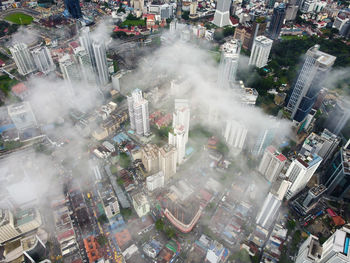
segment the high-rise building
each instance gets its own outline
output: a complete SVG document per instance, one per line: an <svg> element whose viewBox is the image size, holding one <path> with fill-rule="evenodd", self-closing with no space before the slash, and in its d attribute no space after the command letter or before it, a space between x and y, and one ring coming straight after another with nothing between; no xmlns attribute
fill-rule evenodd
<svg viewBox="0 0 350 263"><path fill-rule="evenodd" d="M317 237L313 235L310 235L304 242L300 247L299 250L295 263L309 263L318 262L321 256L322 250L322 248Z"/></svg>
<svg viewBox="0 0 350 263"><path fill-rule="evenodd" d="M188 100L186 99L175 99L175 110L173 114L173 124L172 124L174 128L178 126L182 126L184 127L185 135L185 143L187 143L188 139L189 130L190 124L190 105Z"/></svg>
<svg viewBox="0 0 350 263"><path fill-rule="evenodd" d="M8 105L8 113L17 130L24 130L30 128L36 127L37 126L37 122L34 114L28 101L27 101L19 103Z"/></svg>
<svg viewBox="0 0 350 263"><path fill-rule="evenodd" d="M161 171L157 173L147 177L146 179L146 183L148 191L153 191L164 186L164 179L165 179L164 175L162 171Z"/></svg>
<svg viewBox="0 0 350 263"><path fill-rule="evenodd" d="M92 46L92 41L90 33L90 28L88 27L82 27L80 30L79 39L81 46L85 49L89 56L93 67L94 68L96 67L96 63Z"/></svg>
<svg viewBox="0 0 350 263"><path fill-rule="evenodd" d="M183 125L179 125L181 126L177 126L170 131L168 137L168 141L169 145L173 145L177 150L177 163L180 164L184 161L186 149L186 144L185 129Z"/></svg>
<svg viewBox="0 0 350 263"><path fill-rule="evenodd" d="M252 49L249 61L249 65L253 65L259 68L261 68L267 65L268 59L273 42L272 40L264 36L259 36L255 38Z"/></svg>
<svg viewBox="0 0 350 263"><path fill-rule="evenodd" d="M109 76L107 60L106 52L106 48L104 42L102 41L99 42L95 41L92 45L94 56L96 63L96 70L98 82L98 84L103 86L107 84L109 81Z"/></svg>
<svg viewBox="0 0 350 263"><path fill-rule="evenodd" d="M334 108L330 113L328 118L326 122L326 125L327 129L337 135L340 133L347 123L350 117L350 104L344 100L338 100Z"/></svg>
<svg viewBox="0 0 350 263"><path fill-rule="evenodd" d="M149 135L150 131L149 116L148 105L148 101L144 99L142 95L142 91L140 89L136 89L132 92L131 96L127 96L129 114L131 129L136 130L137 135Z"/></svg>
<svg viewBox="0 0 350 263"><path fill-rule="evenodd" d="M41 217L39 211L35 209L30 209L20 210L13 213L10 210L0 209L0 245L4 244L4 242L17 238L26 234L27 233L39 228L42 223Z"/></svg>
<svg viewBox="0 0 350 263"><path fill-rule="evenodd" d="M19 43L14 45L14 46L9 48L15 62L18 69L18 72L22 75L26 75L36 70L36 69L33 58L31 54L28 49L27 45L23 43Z"/></svg>
<svg viewBox="0 0 350 263"><path fill-rule="evenodd" d="M282 202L278 197L270 192L269 192L259 213L256 219L256 223L262 227L266 229L267 229L272 225L274 220L276 217Z"/></svg>
<svg viewBox="0 0 350 263"><path fill-rule="evenodd" d="M119 92L121 91L120 80L122 77L122 73L120 72L118 72L113 75L112 76L112 85L113 89Z"/></svg>
<svg viewBox="0 0 350 263"><path fill-rule="evenodd" d="M346 225L344 228L338 229L321 246L317 237L311 235L304 242L299 249L298 255L295 262L298 263L345 263L350 262L350 253L349 249L350 241L350 230Z"/></svg>
<svg viewBox="0 0 350 263"><path fill-rule="evenodd" d="M326 171L321 177L321 183L327 187L327 194L333 198L340 200L345 199L350 200L350 168L349 170L350 164L350 150L343 148L337 153Z"/></svg>
<svg viewBox="0 0 350 263"><path fill-rule="evenodd" d="M177 3L176 8L176 17L179 19L181 19L182 13L182 0L177 0L176 3Z"/></svg>
<svg viewBox="0 0 350 263"><path fill-rule="evenodd" d="M239 153L243 148L244 147L248 131L246 127L238 122L234 120L230 120L232 121L227 121L225 130L224 135L225 140L229 147L233 152L237 152Z"/></svg>
<svg viewBox="0 0 350 263"><path fill-rule="evenodd" d="M296 18L299 7L300 6L290 3L287 4L285 20L288 21L294 21Z"/></svg>
<svg viewBox="0 0 350 263"><path fill-rule="evenodd" d="M159 166L165 177L165 180L168 181L176 172L177 155L177 151L175 147L171 145L167 144L160 148L159 153Z"/></svg>
<svg viewBox="0 0 350 263"><path fill-rule="evenodd" d="M301 71L294 86L294 87L287 105L287 109L291 112L291 118L298 122L302 122L310 111L316 100L319 92L321 88L323 80L324 80L335 61L336 57L330 55L319 50L319 45L315 45L308 50L306 54L306 58Z"/></svg>
<svg viewBox="0 0 350 263"><path fill-rule="evenodd" d="M284 3L280 3L277 7L275 7L273 11L273 15L271 20L268 32L269 33L269 37L273 40L278 39L284 20L286 11L286 8Z"/></svg>
<svg viewBox="0 0 350 263"><path fill-rule="evenodd" d="M94 71L92 66L90 57L86 50L82 47L77 47L79 48L75 49L75 56L78 62L80 69L82 77L82 79L86 84L91 85L91 86L96 84L96 81Z"/></svg>
<svg viewBox="0 0 350 263"><path fill-rule="evenodd" d="M322 248L322 252L321 259L317 262L322 263L346 263L350 262L350 252L349 248L350 244L350 230L348 227L344 227L341 229L337 229L333 235L329 237L327 241L323 243Z"/></svg>
<svg viewBox="0 0 350 263"><path fill-rule="evenodd" d="M73 91L73 87L77 84L76 83L80 82L81 78L81 77L77 63L73 60L71 58L68 54L64 56L59 60L60 71L61 70L64 79L70 87L71 89L71 91Z"/></svg>
<svg viewBox="0 0 350 263"><path fill-rule="evenodd" d="M66 9L72 17L77 19L82 17L82 14L79 0L64 0L65 7Z"/></svg>
<svg viewBox="0 0 350 263"><path fill-rule="evenodd" d="M317 169L322 162L322 158L315 154L303 155L299 154L298 158L293 161L286 172L286 176L292 184L287 193L286 197L289 199L296 195L302 190L303 190Z"/></svg>
<svg viewBox="0 0 350 263"><path fill-rule="evenodd" d="M218 84L219 88L225 88L229 86L229 82L234 82L236 79L236 75L238 67L238 63L241 46L240 42L238 40L232 39L231 40L225 43L222 47L222 51L219 69Z"/></svg>
<svg viewBox="0 0 350 263"><path fill-rule="evenodd" d="M131 2L131 6L133 7L135 15L138 17L142 16L143 11L144 7L144 0L132 0Z"/></svg>
<svg viewBox="0 0 350 263"><path fill-rule="evenodd" d="M151 144L146 144L142 149L141 156L142 154L141 159L146 171L151 174L155 173L159 171L159 149L157 145Z"/></svg>
<svg viewBox="0 0 350 263"><path fill-rule="evenodd" d="M230 20L230 13L231 1L229 0L218 0L216 6L213 23L214 24L219 27L230 25L232 26L232 24Z"/></svg>
<svg viewBox="0 0 350 263"><path fill-rule="evenodd" d="M55 70L55 65L52 59L50 52L48 48L44 46L45 47L40 47L35 49L31 52L36 66L38 70L46 74L50 72Z"/></svg>
<svg viewBox="0 0 350 263"><path fill-rule="evenodd" d="M262 154L269 145L271 145L275 136L275 133L278 128L278 122L277 125L274 127L270 127L262 130L257 136L252 146L252 153L254 156L258 156Z"/></svg>
<svg viewBox="0 0 350 263"><path fill-rule="evenodd" d="M259 166L258 170L270 183L274 182L281 172L286 162L287 158L282 154L276 150L273 146L268 146L265 151Z"/></svg>
<svg viewBox="0 0 350 263"><path fill-rule="evenodd" d="M334 151L336 150L340 142L340 137L337 136L326 129L320 135L314 134L316 133L311 133L305 140L300 151L301 154L316 154L322 158L323 159L322 163L324 163L333 156Z"/></svg>
<svg viewBox="0 0 350 263"><path fill-rule="evenodd" d="M150 205L148 201L146 196L141 192L140 192L131 196L132 202L135 210L138 216L141 217L145 216L150 210Z"/></svg>

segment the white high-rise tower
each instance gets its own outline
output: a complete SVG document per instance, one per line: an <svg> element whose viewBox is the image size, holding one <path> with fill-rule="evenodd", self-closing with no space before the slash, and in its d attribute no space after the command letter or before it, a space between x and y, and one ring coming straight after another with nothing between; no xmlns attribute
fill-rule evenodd
<svg viewBox="0 0 350 263"><path fill-rule="evenodd" d="M106 49L105 45L102 41L100 42L93 42L92 46L93 46L94 57L96 62L96 68L98 83L103 86L107 84L109 81L108 65L107 62Z"/></svg>
<svg viewBox="0 0 350 263"><path fill-rule="evenodd" d="M214 16L213 24L214 24L219 27L230 25L232 26L232 24L230 20L230 14L231 0L218 0L217 3L216 10Z"/></svg>
<svg viewBox="0 0 350 263"><path fill-rule="evenodd" d="M50 52L48 48L44 46L45 47L41 47L37 48L31 52L36 66L38 70L46 74L54 70L55 70L55 65L52 59Z"/></svg>
<svg viewBox="0 0 350 263"><path fill-rule="evenodd" d="M253 65L259 68L261 68L267 65L268 59L271 49L273 42L272 40L264 36L257 36L254 41L249 61L249 65Z"/></svg>
<svg viewBox="0 0 350 263"><path fill-rule="evenodd" d="M82 73L82 78L85 83L92 86L96 84L95 74L94 73L90 58L86 50L82 47L77 47L79 48L75 49L75 56L79 64L81 73Z"/></svg>
<svg viewBox="0 0 350 263"><path fill-rule="evenodd" d="M10 51L12 55L18 69L18 72L22 75L26 75L36 70L36 69L32 56L29 51L27 45L23 43L19 43L10 48Z"/></svg>
<svg viewBox="0 0 350 263"><path fill-rule="evenodd" d="M240 42L238 40L232 39L224 44L222 47L222 52L219 69L218 84L219 88L228 87L230 82L235 82L236 80L236 75L238 67L239 53L240 55L241 46Z"/></svg>
<svg viewBox="0 0 350 263"><path fill-rule="evenodd" d="M137 135L149 135L150 131L149 119L148 102L148 101L144 99L142 95L142 91L140 89L136 89L132 92L131 96L127 96L129 114L131 129L136 130Z"/></svg>

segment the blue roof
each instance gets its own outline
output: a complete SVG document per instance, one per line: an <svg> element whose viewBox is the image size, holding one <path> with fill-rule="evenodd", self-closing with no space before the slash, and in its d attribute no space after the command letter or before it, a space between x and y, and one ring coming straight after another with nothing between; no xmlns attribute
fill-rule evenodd
<svg viewBox="0 0 350 263"><path fill-rule="evenodd" d="M13 124L7 124L9 125L4 125L0 127L0 133L1 133L7 130L14 129L15 127L15 125Z"/></svg>

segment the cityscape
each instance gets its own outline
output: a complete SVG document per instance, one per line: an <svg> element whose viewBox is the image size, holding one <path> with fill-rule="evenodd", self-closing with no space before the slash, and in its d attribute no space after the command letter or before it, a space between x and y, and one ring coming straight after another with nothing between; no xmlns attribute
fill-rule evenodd
<svg viewBox="0 0 350 263"><path fill-rule="evenodd" d="M350 0L26 0L0 0L0 263L335 263L350 262Z"/></svg>

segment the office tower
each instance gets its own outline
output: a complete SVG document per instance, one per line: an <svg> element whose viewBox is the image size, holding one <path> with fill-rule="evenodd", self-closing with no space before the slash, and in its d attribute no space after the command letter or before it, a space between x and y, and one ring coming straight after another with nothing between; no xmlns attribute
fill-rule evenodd
<svg viewBox="0 0 350 263"><path fill-rule="evenodd" d="M287 21L294 21L296 18L299 7L298 5L293 5L295 4L288 3L287 5L285 19Z"/></svg>
<svg viewBox="0 0 350 263"><path fill-rule="evenodd" d="M153 144L147 144L142 148L141 155L141 159L147 173L151 173L151 174L155 173L159 171L159 149L157 145Z"/></svg>
<svg viewBox="0 0 350 263"><path fill-rule="evenodd" d="M169 132L168 139L168 141L169 145L173 145L177 150L177 163L180 164L184 161L186 149L186 142L185 133L185 129L183 125L179 126L176 126L173 130Z"/></svg>
<svg viewBox="0 0 350 263"><path fill-rule="evenodd" d="M213 23L214 24L219 27L230 25L232 26L232 24L230 20L230 13L231 1L229 0L218 0L216 6Z"/></svg>
<svg viewBox="0 0 350 263"><path fill-rule="evenodd" d="M96 69L97 77L99 85L103 85L102 86L106 85L109 81L109 76L107 60L105 44L101 41L99 42L93 42L92 46L93 48L94 57L96 62Z"/></svg>
<svg viewBox="0 0 350 263"><path fill-rule="evenodd" d="M175 34L176 30L177 20L175 19L171 21L169 27L169 31L171 34Z"/></svg>
<svg viewBox="0 0 350 263"><path fill-rule="evenodd" d="M34 60L34 62L38 70L46 74L50 72L55 70L55 65L52 59L50 52L48 48L44 46L45 47L40 47L35 49L31 52Z"/></svg>
<svg viewBox="0 0 350 263"><path fill-rule="evenodd" d="M340 200L345 199L349 200L350 198L349 192L350 188L350 150L343 148L337 153L325 172L321 177L321 183L327 187L327 194L333 198Z"/></svg>
<svg viewBox="0 0 350 263"><path fill-rule="evenodd" d="M85 49L89 56L93 67L94 68L96 67L96 63L92 45L92 41L93 42L90 35L90 28L88 27L84 27L80 29L80 34L79 39L81 46Z"/></svg>
<svg viewBox="0 0 350 263"><path fill-rule="evenodd" d="M32 56L29 51L27 45L23 43L19 43L9 48L9 49L12 55L18 69L18 72L22 75L26 75L36 70L36 69Z"/></svg>
<svg viewBox="0 0 350 263"><path fill-rule="evenodd" d="M86 84L91 85L95 85L96 83L95 75L92 66L90 57L87 52L83 47L77 47L79 48L75 49L75 56L77 60L80 67L80 70L82 74L82 79Z"/></svg>
<svg viewBox="0 0 350 263"><path fill-rule="evenodd" d="M258 170L270 183L274 182L279 175L283 168L286 162L287 158L282 154L276 150L273 146L268 146L265 151L259 166Z"/></svg>
<svg viewBox="0 0 350 263"><path fill-rule="evenodd" d="M176 172L177 155L177 151L175 147L171 145L167 144L160 148L159 153L159 166L165 177L165 180L168 181Z"/></svg>
<svg viewBox="0 0 350 263"><path fill-rule="evenodd" d="M82 14L79 0L64 0L65 7L66 9L72 17L77 19L82 17Z"/></svg>
<svg viewBox="0 0 350 263"><path fill-rule="evenodd" d="M71 91L73 91L73 87L78 83L81 81L79 69L77 63L71 59L71 57L67 54L60 59L59 62L60 69L63 75L64 80L65 80L70 87L71 89Z"/></svg>
<svg viewBox="0 0 350 263"><path fill-rule="evenodd" d="M323 243L322 248L322 252L321 259L317 262L322 263L346 263L350 262L350 252L349 248L350 244L350 229L346 226L340 229L336 230L331 237L329 237L327 241Z"/></svg>
<svg viewBox="0 0 350 263"><path fill-rule="evenodd" d="M273 40L278 39L283 23L285 16L285 5L284 3L280 3L273 11L273 15L271 20L268 32L269 33L269 37Z"/></svg>
<svg viewBox="0 0 350 263"><path fill-rule="evenodd" d="M307 195L303 201L303 207L306 208L310 207L311 204L317 202L325 191L326 191L327 188L323 185L319 185L312 188L308 191Z"/></svg>
<svg viewBox="0 0 350 263"><path fill-rule="evenodd" d="M328 159L332 157L334 152L337 148L340 142L340 137L337 136L326 129L323 131L320 136L314 133L311 133L305 140L300 151L301 154L310 154L308 153L316 154L322 158L323 159L322 163L326 163Z"/></svg>
<svg viewBox="0 0 350 263"><path fill-rule="evenodd" d="M350 117L350 104L344 100L339 99L336 104L334 108L330 113L326 122L326 126L329 131L335 133L333 134L339 135L339 134L347 123Z"/></svg>
<svg viewBox="0 0 350 263"><path fill-rule="evenodd" d="M323 80L326 78L328 72L331 68L335 61L336 57L330 55L319 50L319 45L315 45L308 50L306 54L306 58L295 84L289 100L287 105L287 109L291 112L291 118L298 122L302 122L310 111L316 100L319 92L321 88Z"/></svg>
<svg viewBox="0 0 350 263"><path fill-rule="evenodd" d="M258 135L253 145L252 149L252 153L254 156L258 156L262 154L265 151L266 147L272 144L275 134L275 129L273 128L266 128L268 129L263 129Z"/></svg>
<svg viewBox="0 0 350 263"><path fill-rule="evenodd" d="M292 184L287 193L286 197L289 199L296 195L302 190L303 190L317 169L322 161L322 158L315 154L305 155L300 154L291 164L286 172L286 176Z"/></svg>
<svg viewBox="0 0 350 263"><path fill-rule="evenodd" d="M37 122L34 114L32 110L29 102L25 101L20 103L14 104L9 105L7 109L8 109L8 113L17 130L24 130L30 128L36 127L37 126Z"/></svg>
<svg viewBox="0 0 350 263"><path fill-rule="evenodd" d="M253 65L259 68L261 68L267 65L268 59L273 42L272 40L264 36L259 36L255 38L250 57L249 61L249 65Z"/></svg>
<svg viewBox="0 0 350 263"><path fill-rule="evenodd" d="M238 65L239 57L241 46L240 42L238 40L232 39L231 40L225 43L222 47L222 51L219 69L218 84L219 88L226 88L229 86L229 82L233 82L236 80L236 76Z"/></svg>
<svg viewBox="0 0 350 263"><path fill-rule="evenodd" d="M340 35L346 38L349 38L350 34L350 20L348 20L341 28L339 32Z"/></svg>
<svg viewBox="0 0 350 263"><path fill-rule="evenodd" d="M227 121L225 130L224 135L225 140L227 144L228 144L231 151L238 153L243 149L247 135L248 130L245 126L234 120L230 120L232 121Z"/></svg>
<svg viewBox="0 0 350 263"><path fill-rule="evenodd" d="M140 89L136 89L132 92L131 96L127 96L129 114L131 129L136 130L137 135L149 135L150 131L149 119L148 102L148 101L144 99L142 95L142 91Z"/></svg>
<svg viewBox="0 0 350 263"><path fill-rule="evenodd" d="M300 247L299 250L297 257L295 260L295 263L308 263L319 262L322 252L322 248L317 237L312 235L309 235L309 236L303 243Z"/></svg>

